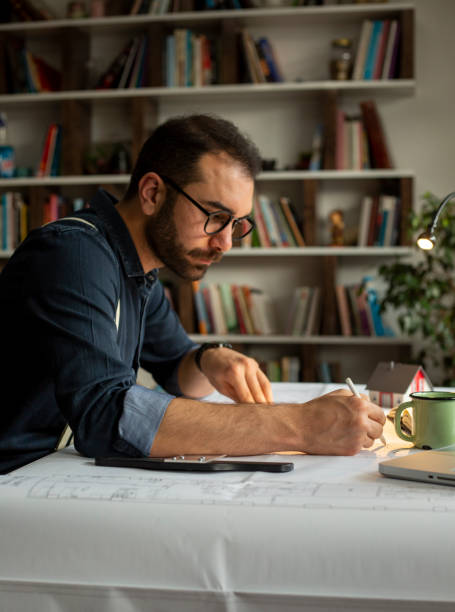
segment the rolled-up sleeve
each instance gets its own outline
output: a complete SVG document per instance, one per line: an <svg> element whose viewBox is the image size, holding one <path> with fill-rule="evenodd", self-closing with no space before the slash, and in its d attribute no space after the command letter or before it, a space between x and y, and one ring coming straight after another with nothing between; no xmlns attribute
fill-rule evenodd
<svg viewBox="0 0 455 612"><path fill-rule="evenodd" d="M148 456L159 427L168 405L175 396L138 385L133 385L126 393L124 397L123 412L119 422L119 432L121 439L116 444L116 449L121 452L127 452L130 450L126 445L130 445L144 455Z"/></svg>

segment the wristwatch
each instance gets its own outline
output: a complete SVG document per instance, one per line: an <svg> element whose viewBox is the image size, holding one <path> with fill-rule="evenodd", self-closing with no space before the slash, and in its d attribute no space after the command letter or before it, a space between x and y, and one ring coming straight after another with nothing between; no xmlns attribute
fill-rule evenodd
<svg viewBox="0 0 455 612"><path fill-rule="evenodd" d="M220 343L205 343L200 346L196 351L194 359L198 368L202 373L201 362L201 358L203 353L207 350L211 349L222 348L222 347L232 349L232 345L229 343L222 342Z"/></svg>

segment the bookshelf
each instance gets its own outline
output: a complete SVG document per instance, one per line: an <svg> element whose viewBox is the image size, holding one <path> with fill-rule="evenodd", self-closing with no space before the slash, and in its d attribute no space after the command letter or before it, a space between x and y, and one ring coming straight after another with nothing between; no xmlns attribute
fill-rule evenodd
<svg viewBox="0 0 455 612"><path fill-rule="evenodd" d="M95 18L0 24L0 50L14 37L45 57L56 57L62 72L62 90L33 93L8 93L4 79L0 78L0 109L8 114L12 144L16 146L17 163L36 169L47 124L57 120L62 126L61 176L0 179L0 193L19 189L30 203L30 226L40 225L42 205L47 193L54 190L63 195L89 197L99 185L122 192L128 181L128 174L86 175L83 166L83 155L90 143L115 136L131 143L132 159L154 125L173 114L196 111L215 112L231 118L255 139L265 157L278 158L278 170L260 173L257 191L289 194L302 213L306 247L234 248L207 276L207 282L231 281L238 276L244 284L257 284L279 298L269 272L283 273L284 287L290 291L295 284L321 284L321 272L326 276L325 292L333 282L345 282L375 269L385 258L410 256L411 251L403 223L398 247L329 247L325 229L327 213L340 196L344 208L370 190L378 194L385 186L402 199L402 220L414 204L414 171L405 168L352 170L285 170L295 160L303 141L309 149L315 124L324 119L322 110L333 100L349 109L363 99L375 99L380 110L382 102L413 96L416 85L414 71L414 5L398 2L391 4L363 4L185 12L160 15L124 15ZM327 333L318 336L298 337L288 336L209 335L212 340L228 340L257 356L258 352L284 353L289 348L302 358L305 379L314 379L315 360L334 353L337 360L346 360L351 373L357 359L375 364L381 350L388 358L403 359L409 354L410 340L401 338L349 337ZM341 33L358 41L364 19L398 19L401 29L401 54L396 79L332 81L328 75L330 41ZM201 87L164 87L163 42L167 33L178 27L213 33L222 41L218 84ZM146 87L126 89L94 89L88 74L93 68L92 61L103 48L104 65L96 67L101 73L127 39L145 32L152 41ZM242 83L234 66L239 56L234 33L246 27L255 35L266 34L273 42L287 78L283 83ZM324 316L334 318L333 300L326 300ZM33 142L27 142L26 131L35 128ZM274 126L269 135L264 128L272 117ZM0 255L5 260L12 253L6 249ZM315 60L310 64L307 58L313 54ZM298 131L291 126L299 120ZM202 339L199 334L191 334L198 341ZM393 136L389 144L393 153Z"/></svg>

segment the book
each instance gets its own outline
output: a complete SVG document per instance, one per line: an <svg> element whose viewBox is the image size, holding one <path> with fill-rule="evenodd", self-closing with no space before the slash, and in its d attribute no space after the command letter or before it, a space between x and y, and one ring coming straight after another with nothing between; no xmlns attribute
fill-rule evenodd
<svg viewBox="0 0 455 612"><path fill-rule="evenodd" d="M347 296L345 287L342 285L336 285L335 290L337 302L338 310L341 328L341 332L343 336L352 336L352 330L349 312L349 308Z"/></svg>
<svg viewBox="0 0 455 612"><path fill-rule="evenodd" d="M202 294L199 281L192 281L192 285L194 301L197 318L198 326L198 330L200 334L206 334L211 333L212 330L209 322L207 310L205 305L205 301Z"/></svg>
<svg viewBox="0 0 455 612"><path fill-rule="evenodd" d="M230 285L226 283L221 283L219 286L220 295L223 308L224 316L228 332L236 332L238 329L238 324L234 302Z"/></svg>
<svg viewBox="0 0 455 612"><path fill-rule="evenodd" d="M165 43L166 47L165 52L165 64L166 86L169 87L176 87L175 50L175 37L172 35L167 35Z"/></svg>
<svg viewBox="0 0 455 612"><path fill-rule="evenodd" d="M240 296L240 288L236 285L232 285L231 288L238 323L240 332L241 334L245 334L249 333L245 322L244 313L241 306L240 299L239 294Z"/></svg>
<svg viewBox="0 0 455 612"><path fill-rule="evenodd" d="M61 89L61 72L53 67L41 58L35 55L29 54L29 61L32 63L33 67L32 71L36 80L37 91L57 91Z"/></svg>
<svg viewBox="0 0 455 612"><path fill-rule="evenodd" d="M372 246L376 245L379 228L381 222L381 218L379 210L379 196L375 195L376 196L372 196L372 201L370 217L368 232L368 237L367 246Z"/></svg>
<svg viewBox="0 0 455 612"><path fill-rule="evenodd" d="M60 173L61 151L62 139L62 129L60 125L57 125L56 130L55 143L53 149L52 158L51 156L50 161L49 176L58 176Z"/></svg>
<svg viewBox="0 0 455 612"><path fill-rule="evenodd" d="M266 83L266 78L261 67L260 61L254 41L249 32L245 28L241 30L241 38L244 58L247 69L247 77L250 83Z"/></svg>
<svg viewBox="0 0 455 612"><path fill-rule="evenodd" d="M254 202L253 213L256 224L256 228L258 237L259 238L260 246L265 247L270 247L271 243L270 239L260 205L259 204L257 196Z"/></svg>
<svg viewBox="0 0 455 612"><path fill-rule="evenodd" d="M38 169L36 175L39 177L45 176L47 164L47 162L49 155L52 134L55 124L52 124L47 128L44 144L40 161Z"/></svg>
<svg viewBox="0 0 455 612"><path fill-rule="evenodd" d="M249 306L256 333L266 335L274 334L278 333L278 328L276 316L272 300L267 294L258 289L250 288L249 299Z"/></svg>
<svg viewBox="0 0 455 612"><path fill-rule="evenodd" d="M378 46L372 78L375 79L381 79L382 75L383 68L385 55L390 28L390 20L385 20L383 23L383 27L381 33L378 43Z"/></svg>
<svg viewBox="0 0 455 612"><path fill-rule="evenodd" d="M382 216L383 216L381 225L380 234L381 239L380 244L382 246L392 246L392 239L395 220L396 196L382 195L379 198L379 204L382 211Z"/></svg>
<svg viewBox="0 0 455 612"><path fill-rule="evenodd" d="M211 284L207 286L208 291L213 319L214 333L224 335L228 333L228 330L225 319L218 284Z"/></svg>
<svg viewBox="0 0 455 612"><path fill-rule="evenodd" d="M371 154L373 167L386 169L393 168L391 159L381 121L377 110L376 103L372 100L360 102L360 107L364 126L367 134L369 147Z"/></svg>
<svg viewBox="0 0 455 612"><path fill-rule="evenodd" d="M382 71L382 79L393 79L396 75L396 70L398 50L399 43L400 29L399 22L396 20L391 20L388 38L385 53Z"/></svg>
<svg viewBox="0 0 455 612"><path fill-rule="evenodd" d="M267 37L260 37L256 44L262 55L263 60L262 61L266 63L268 76L267 80L271 82L283 82L284 80L283 74L281 70L277 61L276 55L270 42Z"/></svg>
<svg viewBox="0 0 455 612"><path fill-rule="evenodd" d="M274 215L272 211L272 205L269 197L260 193L257 198L257 199L261 213L265 223L267 233L269 238L270 246L282 246L282 242L279 230Z"/></svg>
<svg viewBox="0 0 455 612"><path fill-rule="evenodd" d="M324 115L324 136L323 159L323 169L328 170L336 169L336 138L337 116L337 92L330 91L325 94Z"/></svg>
<svg viewBox="0 0 455 612"><path fill-rule="evenodd" d="M367 195L362 198L360 209L360 216L358 232L358 236L357 245L360 247L364 247L368 245L368 239L369 227L373 204L373 197L368 195Z"/></svg>
<svg viewBox="0 0 455 612"><path fill-rule="evenodd" d="M356 170L362 170L362 162L363 154L362 149L363 145L362 122L359 117L352 117L349 122L349 157L350 161L349 168Z"/></svg>
<svg viewBox="0 0 455 612"><path fill-rule="evenodd" d="M348 168L348 161L346 158L346 133L345 129L346 115L340 108L336 108L336 133L335 156L335 168L338 170L342 170Z"/></svg>
<svg viewBox="0 0 455 612"><path fill-rule="evenodd" d="M367 53L364 70L363 78L366 80L371 80L373 77L377 53L378 53L378 47L381 34L383 27L383 21L379 20L374 20Z"/></svg>
<svg viewBox="0 0 455 612"><path fill-rule="evenodd" d="M122 73L129 56L131 48L135 44L135 39L133 38L126 43L120 52L111 62L108 68L99 78L95 88L98 89L107 89L116 88L120 79Z"/></svg>
<svg viewBox="0 0 455 612"><path fill-rule="evenodd" d="M142 36L139 42L138 48L135 56L134 61L128 81L128 88L135 88L144 86L144 69L146 61L147 55L147 36Z"/></svg>
<svg viewBox="0 0 455 612"><path fill-rule="evenodd" d="M131 46L123 69L117 86L119 89L127 87L130 75L132 71L133 66L140 44L140 37L135 37Z"/></svg>
<svg viewBox="0 0 455 612"><path fill-rule="evenodd" d="M385 331L380 312L380 306L378 296L376 290L373 286L372 277L364 277L362 280L362 284L366 293L370 316L370 320L375 336L385 336Z"/></svg>
<svg viewBox="0 0 455 612"><path fill-rule="evenodd" d="M364 74L366 57L370 41L373 24L373 20L365 20L362 24L359 41L357 48L352 75L352 80L362 80Z"/></svg>
<svg viewBox="0 0 455 612"><path fill-rule="evenodd" d="M348 300L349 309L351 324L351 328L354 335L358 336L363 334L362 324L357 299L359 289L359 285L350 285L346 287L346 293Z"/></svg>
<svg viewBox="0 0 455 612"><path fill-rule="evenodd" d="M276 224L278 228L281 241L281 245L285 247L292 246L296 246L295 240L282 210L279 203L272 202L271 205L271 210L275 218Z"/></svg>
<svg viewBox="0 0 455 612"><path fill-rule="evenodd" d="M321 315L320 301L321 295L321 290L319 286L313 288L311 296L311 300L308 309L308 314L304 331L304 335L318 335L319 331Z"/></svg>
<svg viewBox="0 0 455 612"><path fill-rule="evenodd" d="M311 298L312 288L308 287L298 287L296 290L298 297L297 307L296 307L292 329L292 335L296 335L298 336L303 335L305 329L307 318L309 306Z"/></svg>
<svg viewBox="0 0 455 612"><path fill-rule="evenodd" d="M291 207L289 198L282 195L279 199L279 204L287 221L293 235L295 243L300 247L304 247L305 243L304 238L298 226Z"/></svg>
<svg viewBox="0 0 455 612"><path fill-rule="evenodd" d="M321 169L322 165L322 158L323 136L323 124L318 124L313 134L312 142L311 155L308 169L312 171L316 171Z"/></svg>

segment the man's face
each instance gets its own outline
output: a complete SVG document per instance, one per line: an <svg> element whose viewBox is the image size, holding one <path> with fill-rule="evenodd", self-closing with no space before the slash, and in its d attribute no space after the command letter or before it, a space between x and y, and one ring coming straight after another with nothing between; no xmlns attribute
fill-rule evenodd
<svg viewBox="0 0 455 612"><path fill-rule="evenodd" d="M207 216L183 196L167 185L166 198L154 216L149 219L146 229L146 238L149 246L153 252L168 268L181 277L188 280L198 280L202 278L210 265L220 260L223 254L232 247L232 222L218 234L208 235L203 231ZM253 180L246 176L239 165L226 156L207 154L201 158L199 164L201 180L181 187L208 211L226 210L238 218L251 214L254 185Z"/></svg>

